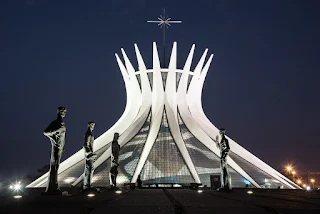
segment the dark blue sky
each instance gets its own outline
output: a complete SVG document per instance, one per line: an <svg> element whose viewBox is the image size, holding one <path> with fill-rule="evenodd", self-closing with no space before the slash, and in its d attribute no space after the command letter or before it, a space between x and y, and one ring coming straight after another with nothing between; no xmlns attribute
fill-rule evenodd
<svg viewBox="0 0 320 214"><path fill-rule="evenodd" d="M195 1L187 0L178 1L116 0L67 0L0 0L0 68L1 76L0 93L1 135L0 178L21 175L25 173L36 173L36 169L49 163L50 151L50 141L41 133L55 117L57 106L64 105L68 110L66 119L67 133L64 159L81 149L88 120L96 121L95 137L97 137L112 126L122 114L125 106L125 90L123 80L114 56L123 47L136 65L133 44L137 43L148 67L152 66L152 41L161 42L161 30L145 21L157 19L165 6L168 15L175 19L181 19L184 23L169 28L167 36L168 51L170 51L173 41L177 41L179 66L182 67L192 44L196 44L195 62L199 59L205 48L215 55L205 82L203 96L203 107L208 117L216 126L228 128L228 135L251 152L273 167L278 168L288 162L295 162L301 171L319 171L319 138L320 102L319 98L320 62L319 1L269 0L254 1L220 0Z"/></svg>

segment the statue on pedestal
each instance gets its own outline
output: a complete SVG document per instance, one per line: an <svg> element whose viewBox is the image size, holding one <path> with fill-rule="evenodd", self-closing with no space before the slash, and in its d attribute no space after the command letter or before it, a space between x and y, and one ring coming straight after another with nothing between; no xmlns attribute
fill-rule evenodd
<svg viewBox="0 0 320 214"><path fill-rule="evenodd" d="M119 153L120 149L120 145L118 144L119 134L120 133L115 133L114 136L112 143L112 147L111 162L111 167L109 175L110 179L110 185L112 188L116 188L116 180L118 172L118 169L117 169L119 165L118 162Z"/></svg>
<svg viewBox="0 0 320 214"><path fill-rule="evenodd" d="M221 186L219 190L225 191L229 191L232 189L231 182L231 178L228 171L227 159L228 153L229 155L230 148L228 140L225 135L226 131L225 129L220 129L219 133L221 137L220 143L218 139L219 137L217 136L215 141L220 150L220 159L221 177Z"/></svg>
<svg viewBox="0 0 320 214"><path fill-rule="evenodd" d="M88 123L88 128L85 134L84 139L84 143L83 147L85 156L85 166L84 173L83 186L83 190L86 190L91 188L91 182L93 174L94 168L94 162L97 156L93 151L94 135L93 137L92 130L93 132L95 126L95 122L91 121L89 122Z"/></svg>
<svg viewBox="0 0 320 214"><path fill-rule="evenodd" d="M58 186L58 182L57 175L61 158L63 152L65 141L65 137L66 129L65 124L62 119L66 116L67 111L65 107L59 107L57 110L57 119L51 122L49 126L47 127L43 133L46 136L50 139L51 145L52 147L51 152L50 167L47 187L45 192L48 193L57 194L61 194L61 192Z"/></svg>

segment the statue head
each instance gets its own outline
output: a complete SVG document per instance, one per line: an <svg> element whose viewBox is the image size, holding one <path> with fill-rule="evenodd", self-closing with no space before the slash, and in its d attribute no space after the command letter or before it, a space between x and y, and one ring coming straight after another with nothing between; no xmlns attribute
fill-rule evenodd
<svg viewBox="0 0 320 214"><path fill-rule="evenodd" d="M88 128L92 131L93 131L95 126L95 122L94 121L90 121L89 123L88 121Z"/></svg>
<svg viewBox="0 0 320 214"><path fill-rule="evenodd" d="M224 136L226 133L226 129L222 128L220 128L219 131L220 135Z"/></svg>
<svg viewBox="0 0 320 214"><path fill-rule="evenodd" d="M117 133L114 133L114 140L118 140L119 138L119 133L115 132Z"/></svg>
<svg viewBox="0 0 320 214"><path fill-rule="evenodd" d="M61 116L59 117L64 118L66 115L67 109L66 108L61 106L62 107L58 107L57 112L58 116Z"/></svg>

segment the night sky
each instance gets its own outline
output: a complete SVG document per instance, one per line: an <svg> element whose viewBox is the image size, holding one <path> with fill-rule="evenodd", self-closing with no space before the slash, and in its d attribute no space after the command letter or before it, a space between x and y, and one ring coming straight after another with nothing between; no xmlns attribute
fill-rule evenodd
<svg viewBox="0 0 320 214"><path fill-rule="evenodd" d="M133 44L137 43L148 67L152 67L152 42L156 41L161 51L162 33L156 24L150 24L145 21L157 19L164 8L173 20L182 20L183 24L176 24L167 30L167 55L168 59L174 41L178 42L178 66L182 68L192 44L196 44L195 58L193 68L206 48L215 55L206 79L202 98L204 111L213 124L219 127L225 127L229 136L252 153L273 167L281 169L284 164L291 162L298 166L298 173L304 171L319 171L319 140L320 102L319 98L320 62L320 12L320 1L268 0L255 1L221 0L192 1L188 0L175 1L119 0L0 0L0 70L1 74L0 95L0 132L1 136L0 179L20 176L26 174L36 174L36 170L49 162L51 146L49 141L42 133L49 123L55 119L57 106L66 106L68 110L66 118L67 134L63 160L82 148L84 135L88 121L92 120L96 121L95 137L97 137L110 128L122 114L125 107L126 100L124 83L114 55L123 47L126 51L133 64L137 67Z"/></svg>

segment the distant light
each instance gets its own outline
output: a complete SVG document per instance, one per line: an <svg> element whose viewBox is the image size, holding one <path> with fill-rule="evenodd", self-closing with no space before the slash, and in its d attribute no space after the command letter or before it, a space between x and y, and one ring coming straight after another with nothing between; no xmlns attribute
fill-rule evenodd
<svg viewBox="0 0 320 214"><path fill-rule="evenodd" d="M307 191L311 190L311 188L312 187L308 186L306 188Z"/></svg>
<svg viewBox="0 0 320 214"><path fill-rule="evenodd" d="M300 179L296 181L298 182L296 183L301 184L302 181Z"/></svg>
<svg viewBox="0 0 320 214"><path fill-rule="evenodd" d="M120 190L115 191L116 194L121 194L123 192Z"/></svg>
<svg viewBox="0 0 320 214"><path fill-rule="evenodd" d="M296 173L296 171L292 171L292 174L295 175Z"/></svg>
<svg viewBox="0 0 320 214"><path fill-rule="evenodd" d="M14 199L19 199L23 197L20 195L16 195L12 197L16 198Z"/></svg>
<svg viewBox="0 0 320 214"><path fill-rule="evenodd" d="M196 192L201 193L203 192L203 190L199 190Z"/></svg>
<svg viewBox="0 0 320 214"><path fill-rule="evenodd" d="M306 188L306 184L301 185L305 188Z"/></svg>
<svg viewBox="0 0 320 214"><path fill-rule="evenodd" d="M21 185L17 183L17 184L14 185L14 190L18 191L19 190L21 189Z"/></svg>
<svg viewBox="0 0 320 214"><path fill-rule="evenodd" d="M265 183L269 182L268 181L268 179L265 179Z"/></svg>
<svg viewBox="0 0 320 214"><path fill-rule="evenodd" d="M91 193L86 196L90 197L94 197L96 195L92 193Z"/></svg>
<svg viewBox="0 0 320 214"><path fill-rule="evenodd" d="M286 168L286 170L290 173L292 169L293 169L291 165L287 165Z"/></svg>
<svg viewBox="0 0 320 214"><path fill-rule="evenodd" d="M247 194L253 194L253 191L249 190L248 192L247 190Z"/></svg>
<svg viewBox="0 0 320 214"><path fill-rule="evenodd" d="M309 180L313 183L315 182L315 179L313 179Z"/></svg>
<svg viewBox="0 0 320 214"><path fill-rule="evenodd" d="M13 189L13 185L11 185L10 184L9 189Z"/></svg>

